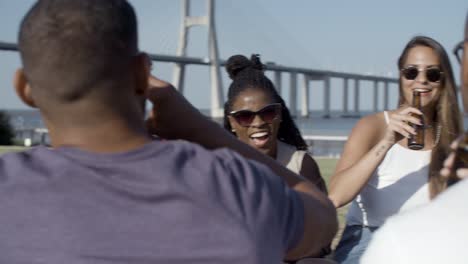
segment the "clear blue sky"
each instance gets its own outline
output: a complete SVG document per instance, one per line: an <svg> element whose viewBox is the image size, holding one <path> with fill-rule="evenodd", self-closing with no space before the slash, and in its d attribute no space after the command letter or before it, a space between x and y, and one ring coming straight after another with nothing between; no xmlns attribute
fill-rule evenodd
<svg viewBox="0 0 468 264"><path fill-rule="evenodd" d="M218 39L221 58L225 59L234 54L242 54L261 53L263 61L272 61L283 65L359 73L368 73L385 76L396 76L396 60L405 44L412 36L420 34L427 35L441 42L450 54L456 75L459 80L459 67L451 53L453 46L462 39L464 20L468 10L468 2L464 0L389 0L385 1L371 0L324 0L320 1L304 0L281 1L277 0L224 0L216 2L216 18ZM139 18L140 48L150 53L175 54L177 44L180 19L180 0L129 0L134 6ZM20 20L34 0L0 0L0 41L16 42L16 36ZM0 51L0 108L14 109L25 108L15 95L11 83L13 72L20 64L17 53ZM191 66L187 75L186 96L198 107L206 108L209 104L208 70L200 66ZM203 28L191 29L188 55L195 57L207 57L207 31ZM153 72L164 79L172 80L172 64L157 63ZM203 14L205 7L205 0L191 0L194 4L192 10L195 15ZM313 109L321 106L321 90L317 89L311 92ZM369 105L371 100L366 98L366 92L361 92L362 100ZM222 70L225 90L229 80ZM332 108L338 105L340 101L332 101ZM340 91L334 91L331 95L340 96Z"/></svg>

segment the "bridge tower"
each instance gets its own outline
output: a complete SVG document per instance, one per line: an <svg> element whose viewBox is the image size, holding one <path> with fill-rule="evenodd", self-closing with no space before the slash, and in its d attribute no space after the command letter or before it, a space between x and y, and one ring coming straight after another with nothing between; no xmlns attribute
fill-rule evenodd
<svg viewBox="0 0 468 264"><path fill-rule="evenodd" d="M214 0L206 0L207 10L207 14L204 16L190 16L190 0L182 0L181 11L182 9L180 32L178 46L176 53L177 56L186 56L189 29L194 26L204 26L208 27L208 57L210 65L211 107L211 117L219 117L223 116L223 91L220 70L220 64L215 25L215 19L214 12L215 8L214 4ZM175 66L173 74L173 84L182 94L184 91L184 83L185 63L177 62Z"/></svg>

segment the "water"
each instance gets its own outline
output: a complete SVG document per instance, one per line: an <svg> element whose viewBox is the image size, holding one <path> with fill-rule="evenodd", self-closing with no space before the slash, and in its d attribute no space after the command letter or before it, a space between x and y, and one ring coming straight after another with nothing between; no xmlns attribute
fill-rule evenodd
<svg viewBox="0 0 468 264"><path fill-rule="evenodd" d="M310 136L347 136L351 130L358 118L341 118L338 113L332 113L332 118L322 118L323 113L317 111L311 113L309 118L296 118L296 124L306 138ZM45 127L38 110L7 110L12 125L17 132L16 135L18 141L23 142L29 138L31 139L33 144L37 144L43 142L48 143L49 141L47 134L41 133L34 133L33 130L37 128L43 128ZM306 140L310 146L310 151L316 156L322 156L335 157L340 154L344 143L342 140ZM209 110L201 110L205 113L209 113ZM221 123L219 119L216 122Z"/></svg>
<svg viewBox="0 0 468 264"><path fill-rule="evenodd" d="M363 111L359 115L355 115L344 117L342 112L332 111L330 118L324 118L322 111L311 111L308 118L299 117L295 119L297 125L303 135L307 140L308 144L311 146L310 151L316 156L336 157L340 155L345 141L344 137L348 136L356 123L361 117L373 113L369 111ZM47 135L40 133L32 133L30 130L37 128L44 128L44 124L41 118L39 111L35 110L5 110L10 117L10 121L15 130L27 132L17 133L17 137L21 142L26 138L32 138L33 143L38 143L42 141L48 142ZM468 116L464 116L465 129L467 128L468 122ZM202 110L203 113L207 113L210 111ZM216 120L219 122L222 120Z"/></svg>
<svg viewBox="0 0 468 264"><path fill-rule="evenodd" d="M10 123L16 131L17 130L26 129L43 128L44 126L38 110L2 110L5 111L9 115L10 119Z"/></svg>
<svg viewBox="0 0 468 264"><path fill-rule="evenodd" d="M300 117L295 119L296 123L301 131L305 135L318 135L341 136L347 136L360 116L346 117L341 117L341 112L332 112L331 118L323 118L323 113L319 111L312 111L309 118ZM14 128L14 129L18 130L39 128L43 128L45 127L38 110L5 110L10 117L10 121ZM363 115L371 113L369 112L364 112ZM202 110L202 112L206 113L209 111Z"/></svg>

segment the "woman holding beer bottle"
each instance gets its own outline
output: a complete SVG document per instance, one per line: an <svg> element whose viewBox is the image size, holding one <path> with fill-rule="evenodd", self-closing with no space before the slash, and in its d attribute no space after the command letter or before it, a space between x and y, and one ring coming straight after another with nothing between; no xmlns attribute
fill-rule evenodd
<svg viewBox="0 0 468 264"><path fill-rule="evenodd" d="M329 196L337 208L352 202L347 215L347 225L340 242L335 251L335 259L340 263L359 263L359 259L371 238L372 234L390 215L407 210L428 202L446 188L446 180L440 176L439 172L442 167L444 159L450 151L450 144L461 132L463 127L459 110L453 74L447 54L441 45L433 39L421 35L410 40L404 49L398 61L398 67L400 71L399 92L399 109L381 112L365 117L358 121L350 135L329 185Z"/></svg>

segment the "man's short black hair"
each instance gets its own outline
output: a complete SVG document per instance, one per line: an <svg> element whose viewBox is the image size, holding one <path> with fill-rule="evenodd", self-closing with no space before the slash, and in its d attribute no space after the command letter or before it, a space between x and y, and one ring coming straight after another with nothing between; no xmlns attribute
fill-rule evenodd
<svg viewBox="0 0 468 264"><path fill-rule="evenodd" d="M57 100L61 102L72 102L94 92L93 88L100 86L108 86L124 73L133 56L137 53L137 24L135 12L130 4L125 0L38 0L24 17L20 27L18 44L26 76L36 93L49 99Z"/></svg>

